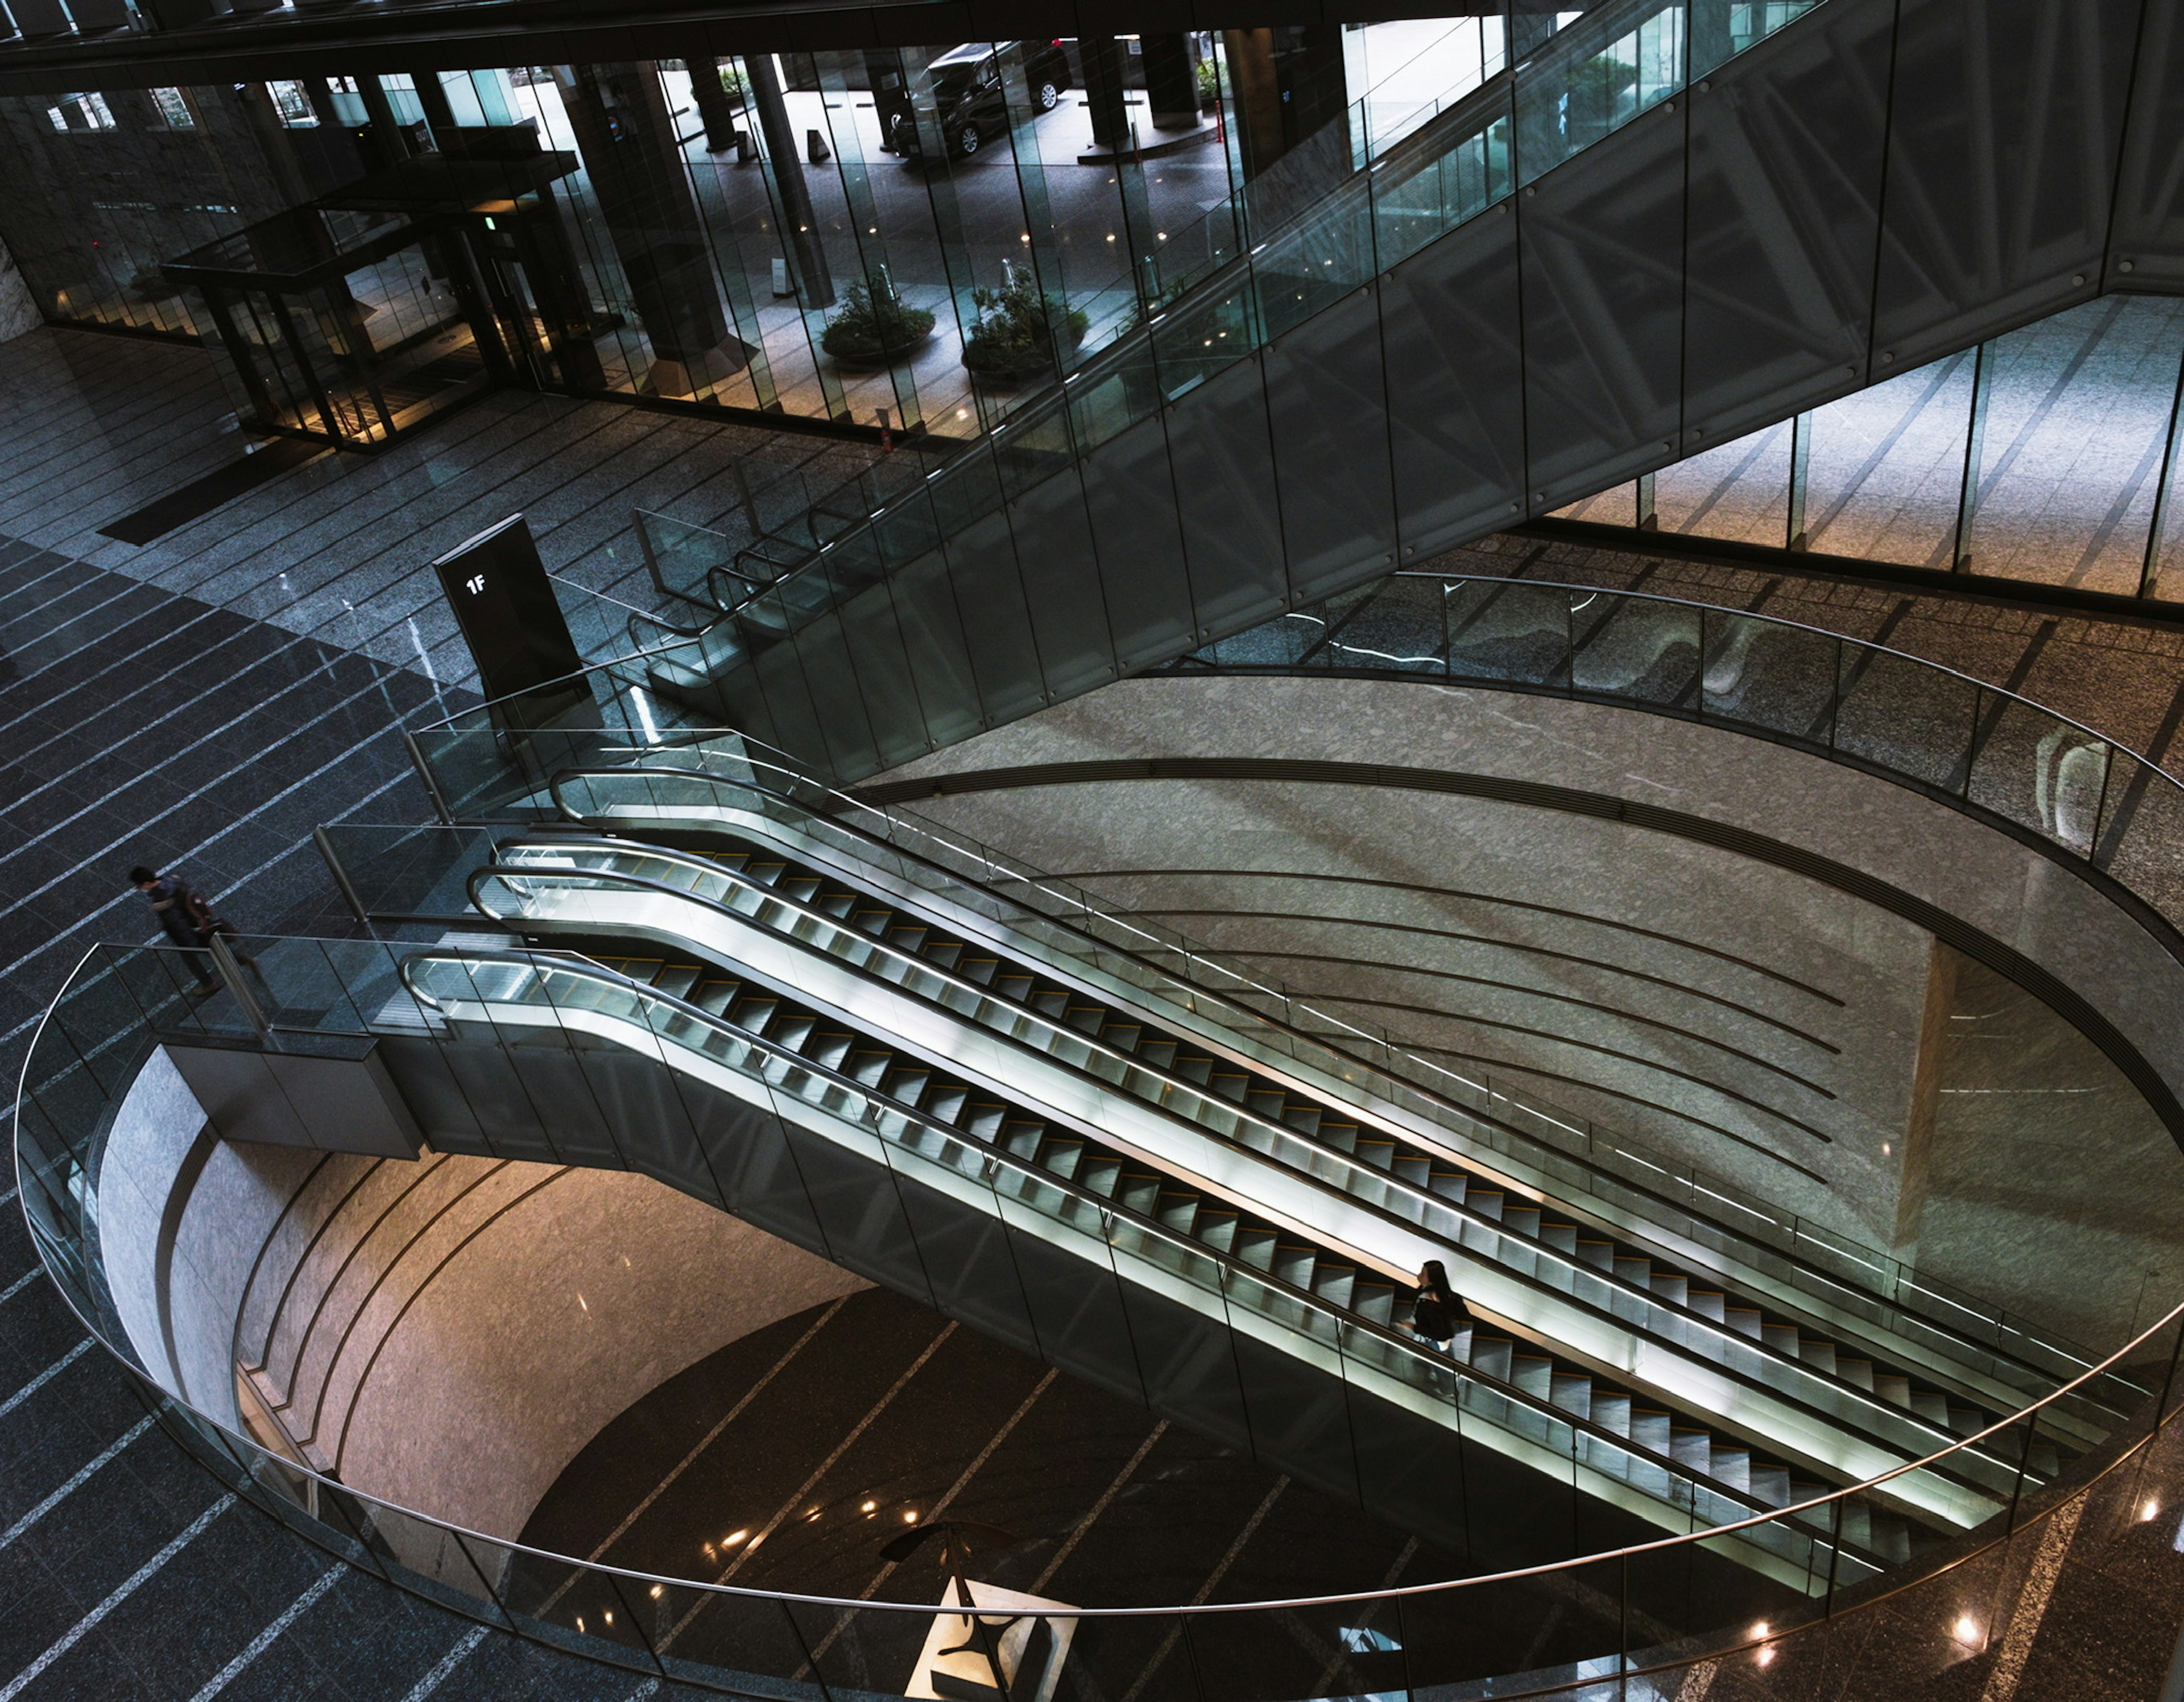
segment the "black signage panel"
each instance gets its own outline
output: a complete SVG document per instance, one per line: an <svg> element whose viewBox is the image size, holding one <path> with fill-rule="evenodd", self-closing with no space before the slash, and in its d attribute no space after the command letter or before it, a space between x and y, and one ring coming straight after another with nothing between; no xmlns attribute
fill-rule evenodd
<svg viewBox="0 0 2184 1702"><path fill-rule="evenodd" d="M472 537L432 563L475 660L484 694L489 701L534 694L554 681L565 682L556 696L566 695L568 678L584 665L522 515L519 514Z"/></svg>

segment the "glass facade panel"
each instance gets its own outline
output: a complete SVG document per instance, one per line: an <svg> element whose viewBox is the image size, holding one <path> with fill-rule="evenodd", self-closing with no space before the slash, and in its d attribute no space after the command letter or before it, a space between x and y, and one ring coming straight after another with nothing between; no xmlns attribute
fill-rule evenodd
<svg viewBox="0 0 2184 1702"><path fill-rule="evenodd" d="M1913 565L1947 568L1952 559L1971 416L1976 357L1967 351L1831 403L1814 412L1804 504L1805 529L1811 550Z"/></svg>
<svg viewBox="0 0 2184 1702"><path fill-rule="evenodd" d="M1779 547L1786 541L1793 425L1786 421L1674 464L1654 476L1654 514L1661 530Z"/></svg>
<svg viewBox="0 0 2184 1702"><path fill-rule="evenodd" d="M2166 453L2184 342L2184 303L2154 298L2114 298L2039 321L1987 345L1992 372L1986 403L1975 497L1963 566L1970 570L2128 595L2138 591L2153 505Z"/></svg>

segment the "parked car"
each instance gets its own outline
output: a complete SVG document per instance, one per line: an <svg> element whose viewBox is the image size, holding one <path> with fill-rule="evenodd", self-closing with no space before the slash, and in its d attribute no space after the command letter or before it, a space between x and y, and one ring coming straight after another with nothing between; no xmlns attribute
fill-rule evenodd
<svg viewBox="0 0 2184 1702"><path fill-rule="evenodd" d="M1072 83L1070 57L1063 40L1043 42L968 42L955 47L933 61L915 97L920 108L931 114L951 156L967 159L1007 131L1009 121L1000 68L1000 54L1021 45L1032 104L1041 114L1054 110ZM912 158L922 153L920 126L911 114L898 111L892 117L889 142L897 154Z"/></svg>

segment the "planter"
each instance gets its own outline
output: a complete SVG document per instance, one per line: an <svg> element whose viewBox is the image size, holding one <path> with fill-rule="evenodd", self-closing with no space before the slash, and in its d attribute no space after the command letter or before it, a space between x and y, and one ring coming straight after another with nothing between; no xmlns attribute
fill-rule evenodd
<svg viewBox="0 0 2184 1702"><path fill-rule="evenodd" d="M929 330L919 337L891 345L851 345L840 349L828 348L826 352L837 368L850 371L871 371L885 370L913 359L934 341L934 333Z"/></svg>

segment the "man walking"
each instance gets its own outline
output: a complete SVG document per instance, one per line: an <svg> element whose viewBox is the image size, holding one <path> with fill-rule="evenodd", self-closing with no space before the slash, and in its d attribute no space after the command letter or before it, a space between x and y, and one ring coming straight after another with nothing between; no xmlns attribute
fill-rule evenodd
<svg viewBox="0 0 2184 1702"><path fill-rule="evenodd" d="M203 948L214 934L233 937L237 931L214 914L207 898L178 876L161 874L141 865L130 870L130 883L146 893L168 939L184 949L200 981L187 991L197 998L211 993L220 986L212 954ZM239 962L254 967L254 959L237 952Z"/></svg>

